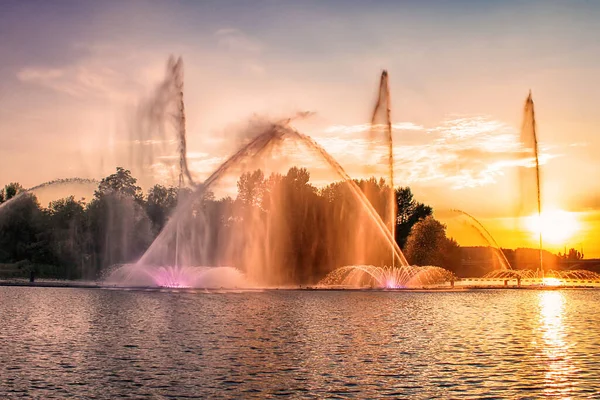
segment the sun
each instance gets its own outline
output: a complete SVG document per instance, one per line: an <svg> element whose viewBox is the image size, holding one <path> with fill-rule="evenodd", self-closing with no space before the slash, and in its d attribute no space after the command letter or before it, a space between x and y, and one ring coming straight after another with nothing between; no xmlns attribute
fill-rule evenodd
<svg viewBox="0 0 600 400"><path fill-rule="evenodd" d="M558 209L543 211L541 215L536 214L526 218L525 223L529 231L537 238L541 233L543 241L547 243L560 245L572 238L580 228L580 224L576 214L574 213Z"/></svg>

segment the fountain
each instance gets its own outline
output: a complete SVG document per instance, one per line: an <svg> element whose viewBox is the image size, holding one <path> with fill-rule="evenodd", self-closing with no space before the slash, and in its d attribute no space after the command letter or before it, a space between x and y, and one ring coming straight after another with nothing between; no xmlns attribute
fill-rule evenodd
<svg viewBox="0 0 600 400"><path fill-rule="evenodd" d="M15 196L8 200L0 204L0 213L3 209L7 209L13 204L28 194L30 194L38 190L68 185L92 185L96 186L99 182L94 179L80 178L76 177L74 178L62 178L53 180L36 185L30 188L24 190L19 193Z"/></svg>
<svg viewBox="0 0 600 400"><path fill-rule="evenodd" d="M531 203L530 195L532 196L538 218L541 218L542 209L540 171L538 138L537 136L534 106L531 90L525 102L523 121L520 136L521 145L528 156L529 154L534 162L534 169L526 168L520 168L521 188L521 213L530 213L529 207ZM539 235L539 267L540 271L544 271L543 254L543 240L542 233L540 230ZM534 189L533 193L530 193L532 187ZM531 186L532 181L535 183Z"/></svg>
<svg viewBox="0 0 600 400"><path fill-rule="evenodd" d="M467 224L472 227L492 251L497 261L500 270L511 270L512 268L504 253L494 238L481 222L471 215L461 210L456 209L452 209L451 212L456 214L459 217L466 219Z"/></svg>
<svg viewBox="0 0 600 400"><path fill-rule="evenodd" d="M498 262L498 267L486 273L480 278L465 278L462 283L468 285L494 285L499 283L506 284L512 280L519 285L538 285L553 286L562 285L595 286L600 285L600 274L585 270L560 270L550 269L545 266L543 261L543 239L540 231L539 238L539 265L537 269L515 269L511 266L502 250L487 229L475 217L461 210L450 210L459 216L466 219L493 252ZM535 204L535 212L540 217L542 209L540 181L540 170L538 146L533 100L530 92L525 102L524 115L520 138L523 151L532 161L532 168L522 166L520 170L521 196L521 216L526 215L533 211L530 205Z"/></svg>
<svg viewBox="0 0 600 400"><path fill-rule="evenodd" d="M198 287L215 289L226 288L247 288L249 285L244 275L238 269L230 267L190 266L162 266L154 268L148 268L140 264L127 264L116 266L107 276L103 281L104 285L121 287L128 284L134 287L146 287L183 288L198 288Z"/></svg>
<svg viewBox="0 0 600 400"><path fill-rule="evenodd" d="M449 271L440 267L430 266L385 266L381 267L370 265L353 265L341 267L335 270L330 273L319 282L319 286L328 287L357 288L364 287L390 289L398 289L424 287L434 287L447 282L451 282L455 280L454 275Z"/></svg>
<svg viewBox="0 0 600 400"><path fill-rule="evenodd" d="M134 169L135 175L141 177L142 181L154 181L152 168L161 156L171 156L171 152L176 151L178 158L178 177L180 188L186 184L195 185L195 181L188 167L187 154L186 121L183 86L183 62L181 57L177 58L169 57L164 78L157 86L150 97L142 100L138 106L129 132L131 145L129 161Z"/></svg>
<svg viewBox="0 0 600 400"><path fill-rule="evenodd" d="M451 272L436 266L410 266L398 247L397 251L402 257L397 265L395 232L396 220L396 196L394 188L394 161L389 84L388 80L389 76L386 70L383 70L381 76L377 101L372 115L369 141L371 149L378 140L377 133L384 132L383 141L386 145L387 155L383 162L387 167L388 182L386 224L385 228L389 232L392 252L391 265L378 266L370 265L350 265L339 268L331 272L318 283L322 286L361 287L363 286L392 289L432 286L454 281L455 277Z"/></svg>
<svg viewBox="0 0 600 400"><path fill-rule="evenodd" d="M372 115L369 142L371 148L378 140L377 134L382 130L384 134L384 142L387 148L387 160L383 161L387 168L387 184L389 189L387 196L387 211L386 216L388 228L395 239L396 215L396 203L394 177L394 161L391 113L391 100L387 70L383 70L381 75L377 101ZM394 266L395 259L392 252L392 266Z"/></svg>
<svg viewBox="0 0 600 400"><path fill-rule="evenodd" d="M382 71L377 100L371 118L370 143L385 143L386 152L378 161L386 167L385 177L377 186L361 188L332 156L310 137L292 127L293 117L277 121L256 120L244 133L245 140L240 147L200 184L188 169L182 60L172 58L168 61L166 76L149 99L142 103L138 111L139 123L132 133L132 143L177 143L179 195L175 209L164 227L135 263L115 265L103 276L103 285L120 287L227 288L287 286L295 282L314 284L313 278L324 276L318 283L318 287L372 287L392 289L439 286L457 280L452 273L439 266L410 266L396 242L396 195L394 189L394 160L388 71ZM542 255L542 238L540 233L540 267L537 271L513 269L493 237L479 221L464 211L452 210L478 232L492 250L499 267L482 278L490 281L515 279L519 281L550 279L561 281L600 281L600 275L581 270L566 271L544 270ZM306 169L293 167L283 176L272 163L295 156L303 162L308 157L320 163L340 181L330 188L318 189L308 183L310 174ZM532 151L534 161L537 214L541 215L540 172L537 137L532 97L530 92L526 102L521 138L525 150ZM214 201L214 193L229 185L237 175L238 191L247 191L234 200L226 197ZM98 183L94 180L74 178L53 181L28 189L25 193L53 185ZM143 151L131 154L142 170L148 170L154 161L154 154ZM331 204L322 204L330 197L314 195L322 190L331 190ZM9 206L24 193L0 205L0 210ZM306 230L314 231L318 240L305 237ZM383 196L384 201L372 202L378 196ZM175 129L169 132L168 124Z"/></svg>
<svg viewBox="0 0 600 400"><path fill-rule="evenodd" d="M394 238L395 195L392 189L388 189L385 222L363 192L334 158L311 138L291 127L291 118L277 122L261 121L248 129L247 140L239 150L226 160L201 184L194 184L192 193L182 198L164 228L136 263L116 267L104 280L106 285L129 286L179 286L204 287L208 285L208 277L235 276L235 279L223 279L218 282L224 287L280 286L310 278L303 269L353 262L362 267L345 267L327 276L329 280L352 268L370 272L372 277L378 276L377 286L396 287L419 286L451 280L453 275L441 268L409 266ZM307 185L303 195L306 201L302 209L294 209L294 200L286 193L286 185L306 185L307 172L293 168L284 176L274 172L267 180L261 171L249 172L253 167L281 154L287 157L301 149L309 156L321 163L341 181L340 191L347 194L346 205L335 215L345 221L354 220L357 230L346 233L333 224L327 215L307 206L315 189ZM245 181L262 187L265 194L247 203L240 199L219 203L231 211L224 228L217 228L214 219L223 218L202 199L212 196L226 178L241 174ZM173 87L171 100L164 100L165 89L160 91L162 109L171 109L170 102L177 104L178 113L175 118L180 152L180 175L193 184L185 159L185 121L183 100L181 60L169 63L168 78L161 87ZM389 183L393 183L393 160L389 114L388 74L384 71L381 77L379 97L373 114L372 127L378 125L378 115L383 112L388 154ZM335 249L322 247L322 243L305 241L302 231L310 228L319 232L331 242L340 243ZM293 151L286 153L286 146L295 146ZM302 249L295 258L289 255ZM212 267L194 267L197 265L215 265ZM238 270L221 265L235 265ZM375 267L388 263L391 267Z"/></svg>
<svg viewBox="0 0 600 400"><path fill-rule="evenodd" d="M541 219L542 208L539 149L533 100L531 90L525 102L523 121L520 136L521 145L526 153L533 161L533 168L520 167L521 191L521 214L528 215L531 210L531 203L535 204L535 213ZM551 281L553 286L560 284L566 284L570 283L585 286L600 284L600 274L585 270L556 270L547 268L544 263L543 254L543 236L540 229L539 236L539 267L535 270L526 269L520 270L510 269L492 271L484 276L485 279L516 279L534 284L547 284Z"/></svg>

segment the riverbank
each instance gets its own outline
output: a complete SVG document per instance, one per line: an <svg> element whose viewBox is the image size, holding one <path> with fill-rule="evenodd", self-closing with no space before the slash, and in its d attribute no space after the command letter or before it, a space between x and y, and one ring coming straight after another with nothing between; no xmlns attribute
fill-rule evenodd
<svg viewBox="0 0 600 400"><path fill-rule="evenodd" d="M34 287L45 288L72 288L95 289L128 290L153 291L202 292L214 293L225 292L274 291L329 291L368 292L372 291L387 292L457 292L475 290L548 290L571 289L600 289L600 287L581 286L573 285L558 285L554 286L544 285L524 285L520 286L514 285L472 285L438 286L414 288L362 288L340 287L299 286L289 287L267 288L179 288L157 287L121 287L101 284L96 282L62 281L58 280L47 280L31 282L24 280L0 280L0 286Z"/></svg>

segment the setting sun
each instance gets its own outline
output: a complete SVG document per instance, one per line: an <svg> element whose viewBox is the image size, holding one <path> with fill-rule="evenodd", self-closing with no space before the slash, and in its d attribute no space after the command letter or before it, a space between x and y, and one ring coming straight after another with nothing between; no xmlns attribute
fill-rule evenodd
<svg viewBox="0 0 600 400"><path fill-rule="evenodd" d="M543 211L541 215L535 215L527 217L525 222L527 229L537 236L541 233L544 241L553 244L562 244L571 238L580 229L580 223L575 213L556 209L552 210Z"/></svg>

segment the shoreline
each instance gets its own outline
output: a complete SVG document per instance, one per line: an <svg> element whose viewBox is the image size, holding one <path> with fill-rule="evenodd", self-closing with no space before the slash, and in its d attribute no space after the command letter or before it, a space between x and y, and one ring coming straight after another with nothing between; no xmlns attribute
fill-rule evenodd
<svg viewBox="0 0 600 400"><path fill-rule="evenodd" d="M333 291L356 292L462 292L476 290L563 290L584 289L589 290L600 289L600 287L596 286L558 285L554 286L534 285L521 285L523 286L511 285L507 286L501 285L463 285L439 287L397 288L355 288L333 287L302 286L294 287L248 288L221 288L217 287L209 288L179 288L140 286L123 287L82 282L72 281L41 281L37 282L6 280L0 280L0 287L58 288L89 289L122 290L127 291L184 292L195 293L199 292L208 293L220 293L276 291Z"/></svg>

